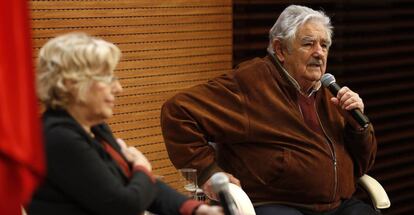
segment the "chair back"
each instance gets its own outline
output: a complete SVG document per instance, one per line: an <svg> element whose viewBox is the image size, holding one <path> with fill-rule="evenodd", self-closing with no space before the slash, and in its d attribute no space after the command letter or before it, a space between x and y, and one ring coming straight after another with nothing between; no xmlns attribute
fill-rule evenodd
<svg viewBox="0 0 414 215"><path fill-rule="evenodd" d="M255 212L253 205L251 201L245 192L238 186L234 184L230 183L229 184L229 192L230 194L234 200L237 208L239 212L239 215L256 215Z"/></svg>

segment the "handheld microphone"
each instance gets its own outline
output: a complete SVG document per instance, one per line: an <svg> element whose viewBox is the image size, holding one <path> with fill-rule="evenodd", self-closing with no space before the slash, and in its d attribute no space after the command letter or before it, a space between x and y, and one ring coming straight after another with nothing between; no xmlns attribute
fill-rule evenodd
<svg viewBox="0 0 414 215"><path fill-rule="evenodd" d="M211 178L212 187L214 192L218 194L219 196L220 203L224 210L225 215L238 215L237 211L238 211L234 201L231 196L229 192L229 179L226 174L223 173L223 172L219 172L214 174Z"/></svg>
<svg viewBox="0 0 414 215"><path fill-rule="evenodd" d="M322 76L321 81L323 85L324 86L329 89L331 93L335 96L339 93L338 92L341 88L336 82L336 81L333 75L329 73L327 73ZM348 111L354 120L363 128L364 128L368 127L369 123L370 123L368 117L361 112L362 111L356 108Z"/></svg>

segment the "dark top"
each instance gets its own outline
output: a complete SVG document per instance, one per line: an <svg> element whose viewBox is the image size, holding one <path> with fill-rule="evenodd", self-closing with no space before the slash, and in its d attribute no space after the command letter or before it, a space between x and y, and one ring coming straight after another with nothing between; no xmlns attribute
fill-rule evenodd
<svg viewBox="0 0 414 215"><path fill-rule="evenodd" d="M115 214L124 215L137 215L146 210L159 214L190 214L199 203L189 200L185 197L158 180L152 180L149 172L141 171L137 168L132 171L131 177L127 177L120 167L106 151L97 139L101 139L106 142L122 156L120 149L109 128L106 124L101 124L91 127L96 139L91 137L66 111L48 109L43 116L43 128L47 159L47 175L44 182L35 193L32 201L28 208L28 214L33 215L67 215L71 214L82 215L88 214L111 215Z"/></svg>

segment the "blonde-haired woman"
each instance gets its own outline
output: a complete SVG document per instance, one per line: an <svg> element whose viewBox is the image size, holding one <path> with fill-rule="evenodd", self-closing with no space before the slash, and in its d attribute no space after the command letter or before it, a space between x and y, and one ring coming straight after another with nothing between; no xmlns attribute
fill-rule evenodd
<svg viewBox="0 0 414 215"><path fill-rule="evenodd" d="M47 160L47 177L43 184L36 192L31 203L28 208L28 215L63 215L67 214L86 215L96 214L101 215L137 215L146 210L159 214L188 214L222 214L221 208L206 205L196 201L188 199L154 178L151 172L151 165L145 156L134 147L129 147L120 140L116 140L105 121L113 115L113 109L116 95L122 92L122 87L113 72L120 58L120 50L112 43L80 33L71 33L54 38L45 44L40 51L38 62L37 89L39 98L46 108L42 117Z"/></svg>

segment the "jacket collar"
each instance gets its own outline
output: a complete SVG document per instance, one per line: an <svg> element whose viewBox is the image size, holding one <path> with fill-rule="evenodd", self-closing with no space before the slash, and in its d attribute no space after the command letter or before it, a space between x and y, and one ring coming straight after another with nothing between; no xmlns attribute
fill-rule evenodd
<svg viewBox="0 0 414 215"><path fill-rule="evenodd" d="M289 85L293 86L296 91L301 94L305 96L309 97L313 95L319 90L321 86L321 82L319 81L311 88L309 92L305 93L302 91L301 87L298 83L289 73L281 64L279 60L275 57L275 55L269 52L268 51L268 55L273 64L279 72L285 79L288 83Z"/></svg>

